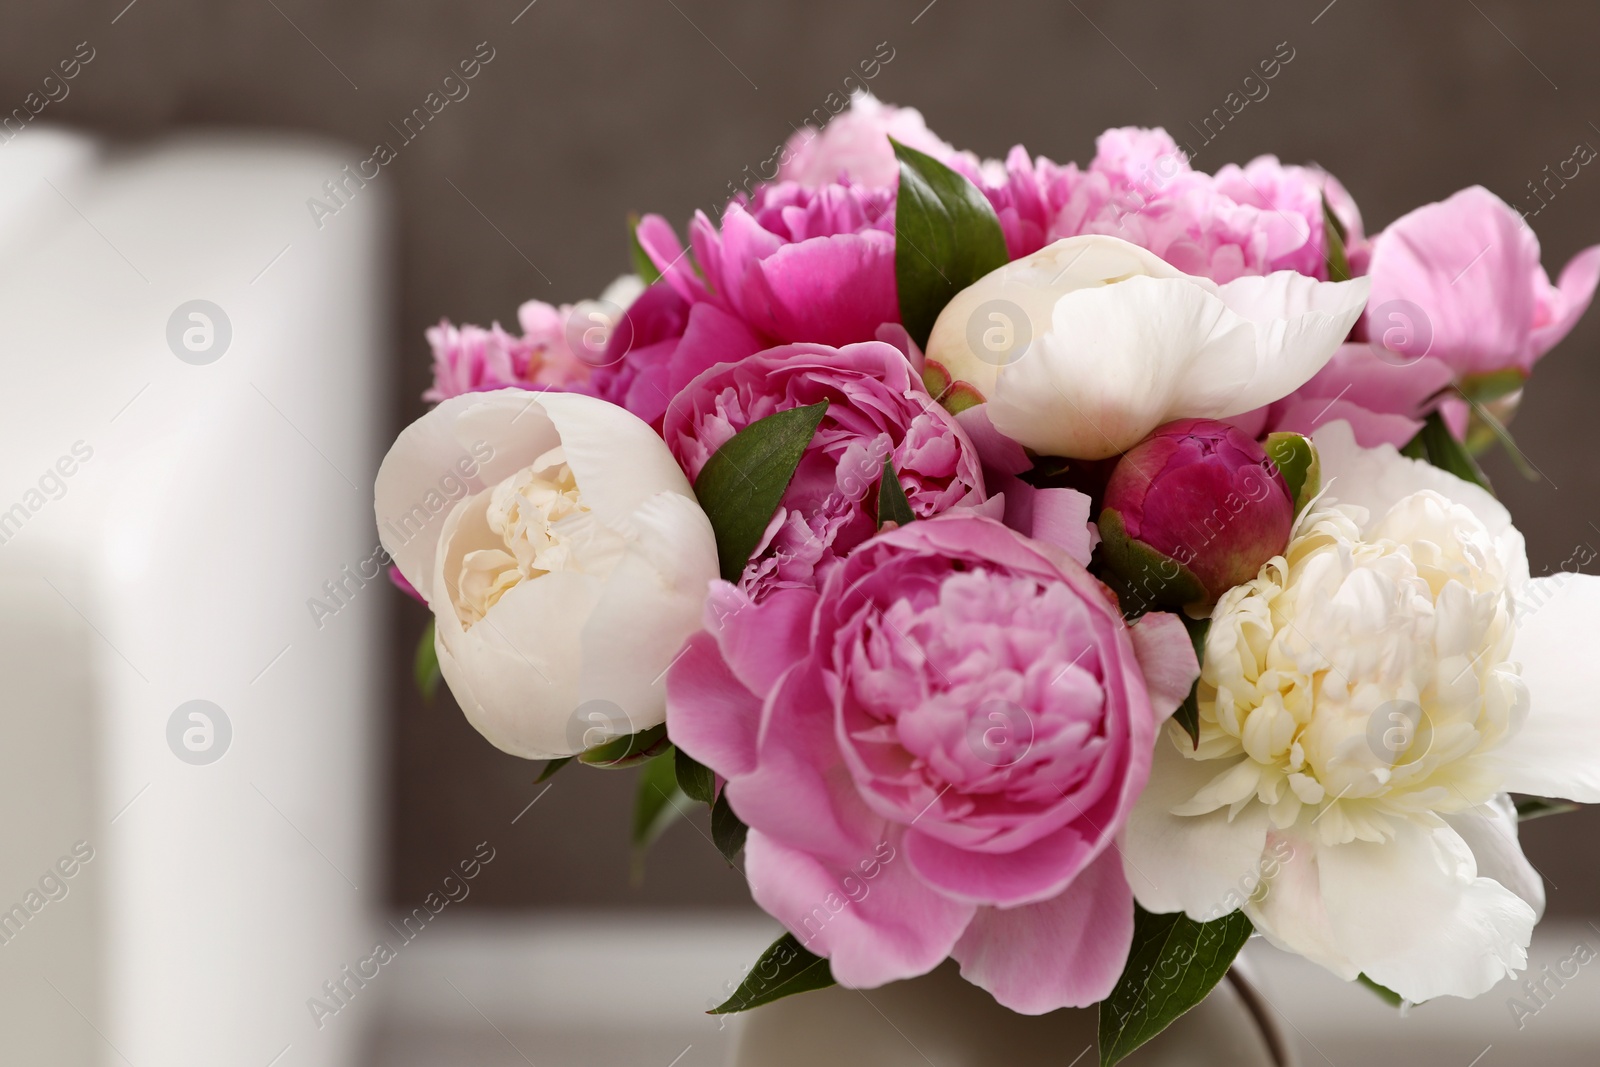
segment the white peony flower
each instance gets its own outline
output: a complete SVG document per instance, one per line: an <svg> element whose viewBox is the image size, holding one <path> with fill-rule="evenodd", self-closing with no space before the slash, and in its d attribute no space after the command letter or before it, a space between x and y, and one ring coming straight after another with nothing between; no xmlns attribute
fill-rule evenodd
<svg viewBox="0 0 1600 1067"><path fill-rule="evenodd" d="M1144 907L1209 921L1241 905L1258 930L1280 947L1304 955L1349 980L1363 974L1414 1002L1445 995L1476 996L1525 965L1532 928L1544 904L1541 880L1521 854L1509 791L1588 802L1600 801L1600 713L1593 704L1600 668L1589 647L1600 630L1600 578L1569 573L1530 581L1523 542L1504 508L1481 489L1387 447L1357 448L1348 423L1335 422L1315 432L1328 494L1302 517L1286 552L1222 598L1213 612L1200 684L1199 748L1176 725L1159 746L1149 786L1128 825L1124 844L1128 878Z"/></svg>
<svg viewBox="0 0 1600 1067"><path fill-rule="evenodd" d="M983 397L995 429L1042 454L1087 459L1106 458L1126 451L1159 425L1183 417L1223 418L1248 412L1286 396L1310 379L1340 346L1365 305L1369 281L1322 282L1289 270L1220 284L1184 274L1147 250L1113 237L1094 235L1063 239L998 269L959 293L941 312L927 344L927 362Z"/></svg>
<svg viewBox="0 0 1600 1067"><path fill-rule="evenodd" d="M529 759L568 756L621 733L637 731L664 722L665 695L662 677L686 638L699 629L708 583L719 575L713 531L666 444L644 422L620 407L584 395L510 389L449 398L402 432L384 460L376 483L376 512L383 545L434 612L440 669L470 722L500 749Z"/></svg>

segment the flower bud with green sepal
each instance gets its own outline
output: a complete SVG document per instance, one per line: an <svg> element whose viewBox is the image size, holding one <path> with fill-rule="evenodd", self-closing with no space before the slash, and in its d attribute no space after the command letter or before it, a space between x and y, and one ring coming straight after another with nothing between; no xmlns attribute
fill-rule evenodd
<svg viewBox="0 0 1600 1067"><path fill-rule="evenodd" d="M1315 452L1281 441L1282 461L1275 460L1250 436L1228 423L1203 419L1184 419L1165 424L1123 455L1110 477L1099 524L1107 568L1137 590L1152 590L1155 603L1167 606L1214 601L1229 589L1254 577L1262 565L1286 548L1294 518L1297 492L1313 482ZM1285 460L1297 477L1292 489L1286 477Z"/></svg>

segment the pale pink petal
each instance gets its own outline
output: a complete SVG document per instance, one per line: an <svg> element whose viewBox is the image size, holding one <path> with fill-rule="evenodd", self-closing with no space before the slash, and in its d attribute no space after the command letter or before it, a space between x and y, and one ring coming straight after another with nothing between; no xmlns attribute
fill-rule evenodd
<svg viewBox="0 0 1600 1067"><path fill-rule="evenodd" d="M1105 842L1087 837L1092 828L1086 825L1068 825L1014 852L998 853L979 852L943 841L914 827L906 833L903 844L909 864L925 882L956 898L1016 905L1027 904L1055 895L1090 863Z"/></svg>
<svg viewBox="0 0 1600 1067"><path fill-rule="evenodd" d="M809 628L817 596L815 590L794 588L776 590L759 604L753 604L747 594L727 582L714 582L707 605L706 625L719 642L722 656L734 676L754 693L765 693L772 688L783 673L806 655L810 644Z"/></svg>
<svg viewBox="0 0 1600 1067"><path fill-rule="evenodd" d="M1550 287L1546 279L1540 279L1537 309L1524 370L1566 336L1587 309L1600 279L1600 244L1581 251L1563 268L1558 286Z"/></svg>
<svg viewBox="0 0 1600 1067"><path fill-rule="evenodd" d="M1120 856L1110 850L1084 870L1062 893L1050 900L1014 909L980 907L952 952L965 978L990 992L1001 1005L1023 1014L1038 1015L1064 1007L1086 1007L1107 997L1124 969L1132 942L1134 913L1133 896L1124 875Z"/></svg>
<svg viewBox="0 0 1600 1067"><path fill-rule="evenodd" d="M927 973L947 958L973 915L974 906L951 901L918 882L887 836L871 837L861 851L832 863L784 844L753 828L745 845L746 873L755 902L782 923L809 951L829 959L832 976L840 985L852 988L870 988Z"/></svg>
<svg viewBox="0 0 1600 1067"><path fill-rule="evenodd" d="M1474 186L1403 216L1373 240L1369 313L1380 325L1393 312L1420 309L1423 320L1387 346L1408 356L1433 355L1463 374L1487 372L1516 364L1527 346L1535 314L1533 279L1541 274L1538 241L1516 212L1487 190Z"/></svg>
<svg viewBox="0 0 1600 1067"><path fill-rule="evenodd" d="M750 772L756 765L756 742L762 702L732 674L720 654L714 636L703 631L691 637L667 674L667 727L671 741L693 758L726 778Z"/></svg>
<svg viewBox="0 0 1600 1067"><path fill-rule="evenodd" d="M1087 567L1091 559L1094 545L1089 526L1091 501L1087 495L1071 488L1047 488L1036 490L1033 496L1030 536L1057 545L1079 564Z"/></svg>
<svg viewBox="0 0 1600 1067"><path fill-rule="evenodd" d="M1273 406L1278 412L1273 420L1273 430L1297 433L1307 437L1324 424L1339 421L1348 422L1354 431L1356 440L1362 447L1373 448L1384 443L1403 448L1423 426L1422 419L1396 414L1380 414L1342 399L1328 400L1318 397L1296 397Z"/></svg>
<svg viewBox="0 0 1600 1067"><path fill-rule="evenodd" d="M846 774L842 774L832 729L831 703L815 666L809 663L784 675L766 701L758 742L759 762L751 771L731 779L726 787L732 809L747 825L789 845L843 864L874 845L884 820L868 808Z"/></svg>
<svg viewBox="0 0 1600 1067"><path fill-rule="evenodd" d="M986 470L992 468L998 473L1017 476L1033 467L1033 460L1020 444L996 430L989 416L987 404L980 404L960 411L955 417L972 441Z"/></svg>
<svg viewBox="0 0 1600 1067"><path fill-rule="evenodd" d="M1147 685L1151 706L1157 722L1166 720L1188 696L1201 670L1188 632L1176 614L1153 612L1141 617L1129 630L1132 643Z"/></svg>

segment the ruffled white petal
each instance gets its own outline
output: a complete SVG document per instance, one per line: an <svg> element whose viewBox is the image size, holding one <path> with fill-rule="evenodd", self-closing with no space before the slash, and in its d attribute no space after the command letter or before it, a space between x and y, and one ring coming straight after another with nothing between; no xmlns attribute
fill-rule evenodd
<svg viewBox="0 0 1600 1067"><path fill-rule="evenodd" d="M1385 444L1369 449L1358 446L1350 423L1340 420L1321 425L1312 435L1319 456L1324 490L1339 503L1363 507L1368 513L1368 526L1376 523L1399 501L1421 490L1431 490L1469 508L1493 535L1515 532L1509 511L1487 491L1426 462L1403 456L1391 445Z"/></svg>
<svg viewBox="0 0 1600 1067"><path fill-rule="evenodd" d="M708 587L718 572L714 538L708 518L693 501L673 493L661 493L645 503L631 518L633 539L622 561L610 576L599 599L583 627L579 701L605 700L627 711L633 732L656 725L665 720L665 674L691 634L699 631Z"/></svg>
<svg viewBox="0 0 1600 1067"><path fill-rule="evenodd" d="M1357 842L1319 846L1316 857L1328 930L1359 972L1415 1003L1447 995L1468 998L1478 996L1524 966L1536 916L1533 907L1511 890L1479 874L1472 851L1454 829L1399 822L1394 840L1384 843Z"/></svg>
<svg viewBox="0 0 1600 1067"><path fill-rule="evenodd" d="M1067 292L1056 301L1048 330L1023 357L1001 371L988 407L995 428L1038 452L1090 459L1104 458L1125 451L1165 420L1182 415L1210 416L1249 386L1256 363L1255 333L1249 323L1230 312L1215 294L1187 279L1136 276L1116 283Z"/></svg>
<svg viewBox="0 0 1600 1067"><path fill-rule="evenodd" d="M942 312L930 336L926 358L986 397L994 427L1034 451L1091 460L1123 452L1160 424L1181 417L1225 418L1277 401L1308 381L1336 351L1365 305L1368 281L1324 282L1290 272L1218 285L1207 279L1185 275L1146 250L1111 236L1088 235L1065 239L996 270L956 296Z"/></svg>
<svg viewBox="0 0 1600 1067"><path fill-rule="evenodd" d="M1242 277L1219 287L1219 297L1232 313L1252 323L1256 346L1256 364L1245 387L1215 418L1240 414L1291 394L1323 367L1344 341L1366 305L1370 282L1366 277L1338 283L1323 282L1293 271L1280 271L1264 277Z"/></svg>
<svg viewBox="0 0 1600 1067"><path fill-rule="evenodd" d="M1175 745L1168 731L1157 740L1149 783L1129 818L1121 843L1126 877L1140 905L1153 912L1181 911L1200 921L1212 921L1235 910L1259 877L1267 836L1267 808L1251 803L1231 819L1226 809L1196 816L1174 816L1172 809L1191 799L1222 769L1217 762L1186 759Z"/></svg>
<svg viewBox="0 0 1600 1067"><path fill-rule="evenodd" d="M542 393L539 402L558 431L568 464L574 473L584 504L606 525L619 526L659 492L673 492L693 502L694 494L685 475L659 436L643 420L608 402L576 393Z"/></svg>
<svg viewBox="0 0 1600 1067"><path fill-rule="evenodd" d="M447 399L402 431L382 461L375 484L375 511L381 542L405 577L429 603L433 603L433 569L446 514L453 505L469 495L479 493L517 472L560 443L558 431L539 402L545 395L512 389L465 394Z"/></svg>
<svg viewBox="0 0 1600 1067"><path fill-rule="evenodd" d="M1330 923L1323 897L1316 832L1297 828L1285 833L1274 833L1268 848L1269 861L1264 862L1265 883L1251 895L1243 910L1259 932L1275 947L1304 957L1350 982L1360 974L1360 967L1353 962Z"/></svg>
<svg viewBox="0 0 1600 1067"><path fill-rule="evenodd" d="M659 724L665 713L663 675L689 636L699 629L708 583L718 575L714 533L666 445L643 421L620 407L581 394L508 390L451 397L402 433L380 468L375 498L383 544L434 611L441 671L470 722L499 748L525 758L565 757L613 736ZM505 532L489 523L492 489L559 446L572 474L579 511L560 519L579 556L526 572L491 598L466 599L456 587L468 553L506 550Z"/></svg>
<svg viewBox="0 0 1600 1067"><path fill-rule="evenodd" d="M1462 838L1474 854L1480 876L1492 879L1518 895L1533 908L1536 918L1543 915L1546 899L1542 877L1527 859L1520 847L1516 809L1508 795L1501 794L1467 812L1446 816L1445 820Z"/></svg>
<svg viewBox="0 0 1600 1067"><path fill-rule="evenodd" d="M1600 659L1595 646L1600 634L1600 576L1566 573L1533 579L1516 601L1517 632L1512 657L1521 663L1521 675L1529 691L1530 709L1522 728L1496 752L1504 767L1504 787L1507 791L1593 803L1600 802Z"/></svg>

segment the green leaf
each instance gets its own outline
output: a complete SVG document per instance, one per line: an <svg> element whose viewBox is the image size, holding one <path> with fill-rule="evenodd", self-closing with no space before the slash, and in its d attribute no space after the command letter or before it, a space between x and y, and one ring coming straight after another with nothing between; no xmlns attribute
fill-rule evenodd
<svg viewBox="0 0 1600 1067"><path fill-rule="evenodd" d="M632 828L632 880L636 886L642 882L645 853L664 831L686 813L688 799L678 786L673 751L669 750L645 763L639 778L635 799Z"/></svg>
<svg viewBox="0 0 1600 1067"><path fill-rule="evenodd" d="M695 494L713 526L723 579L736 583L761 538L827 408L826 400L814 405L782 411L750 424L721 446L705 464L694 484Z"/></svg>
<svg viewBox="0 0 1600 1067"><path fill-rule="evenodd" d="M712 805L715 800L715 777L712 771L687 754L684 750L678 747L675 751L675 775L677 784L684 794L692 800Z"/></svg>
<svg viewBox="0 0 1600 1067"><path fill-rule="evenodd" d="M637 229L640 219L638 213L629 214L628 220L630 255L634 271L647 286L661 279L661 274L644 249L638 238Z"/></svg>
<svg viewBox="0 0 1600 1067"><path fill-rule="evenodd" d="M1552 815L1569 813L1580 809L1582 805L1565 800L1530 797L1517 799L1515 806L1519 822L1532 820Z"/></svg>
<svg viewBox="0 0 1600 1067"><path fill-rule="evenodd" d="M742 849L748 832L746 826L730 808L725 790L716 797L711 814L712 841L731 866L734 860Z"/></svg>
<svg viewBox="0 0 1600 1067"><path fill-rule="evenodd" d="M1173 717L1190 737L1196 750L1199 744L1198 677L1185 700L1174 713ZM1184 625L1192 643L1197 661L1203 665L1205 640L1210 626L1210 619L1193 619L1181 611L1176 614Z"/></svg>
<svg viewBox="0 0 1600 1067"><path fill-rule="evenodd" d="M1098 550L1107 568L1122 579L1135 603L1123 605L1125 613L1140 613L1154 606L1174 607L1207 600L1206 590L1196 575L1184 564L1137 540L1129 537L1120 514L1112 508L1102 510L1097 524L1102 539Z"/></svg>
<svg viewBox="0 0 1600 1067"><path fill-rule="evenodd" d="M547 761L539 776L535 780L534 784L541 784L551 778L561 769L572 761L574 757L564 757Z"/></svg>
<svg viewBox="0 0 1600 1067"><path fill-rule="evenodd" d="M785 933L764 952L729 999L707 1014L728 1014L746 1011L793 994L824 988L835 984L828 961L807 951L791 933Z"/></svg>
<svg viewBox="0 0 1600 1067"><path fill-rule="evenodd" d="M1462 444L1453 437L1439 412L1435 410L1428 415L1422 430L1401 452L1413 458L1422 459L1464 480L1472 482L1491 492L1492 487L1481 469Z"/></svg>
<svg viewBox="0 0 1600 1067"><path fill-rule="evenodd" d="M919 346L924 347L939 314L957 293L1008 262L1009 256L999 220L987 199L969 180L935 159L890 139L901 167L896 209L895 270L902 323Z"/></svg>
<svg viewBox="0 0 1600 1067"><path fill-rule="evenodd" d="M609 769L620 769L639 765L660 755L669 748L665 724L660 724L638 733L617 738L580 753L576 758L584 764Z"/></svg>
<svg viewBox="0 0 1600 1067"><path fill-rule="evenodd" d="M1099 1005L1099 1043L1101 1067L1108 1067L1122 1060L1200 1002L1224 976L1254 928L1241 911L1210 923L1198 923L1181 913L1151 914L1136 905L1133 943L1124 972L1109 997Z"/></svg>
<svg viewBox="0 0 1600 1067"><path fill-rule="evenodd" d="M431 618L422 634L414 654L413 665L413 676L418 690L428 702L432 701L442 680L435 642L435 623Z"/></svg>
<svg viewBox="0 0 1600 1067"><path fill-rule="evenodd" d="M915 520L909 501L899 481L891 459L885 458L878 499L878 523L881 530L889 521L903 527Z"/></svg>
<svg viewBox="0 0 1600 1067"><path fill-rule="evenodd" d="M1297 515L1316 495L1321 488L1320 459L1312 442L1304 436L1289 432L1278 432L1267 435L1264 449L1284 479Z"/></svg>
<svg viewBox="0 0 1600 1067"><path fill-rule="evenodd" d="M1397 1008L1401 1006L1403 999L1400 995L1374 981L1364 974L1359 974L1357 980L1361 984L1373 992L1381 999L1391 1006Z"/></svg>
<svg viewBox="0 0 1600 1067"><path fill-rule="evenodd" d="M1342 222L1333 211L1324 195L1322 203L1328 252L1329 281L1337 282L1350 280L1352 276L1346 247L1348 235Z"/></svg>

